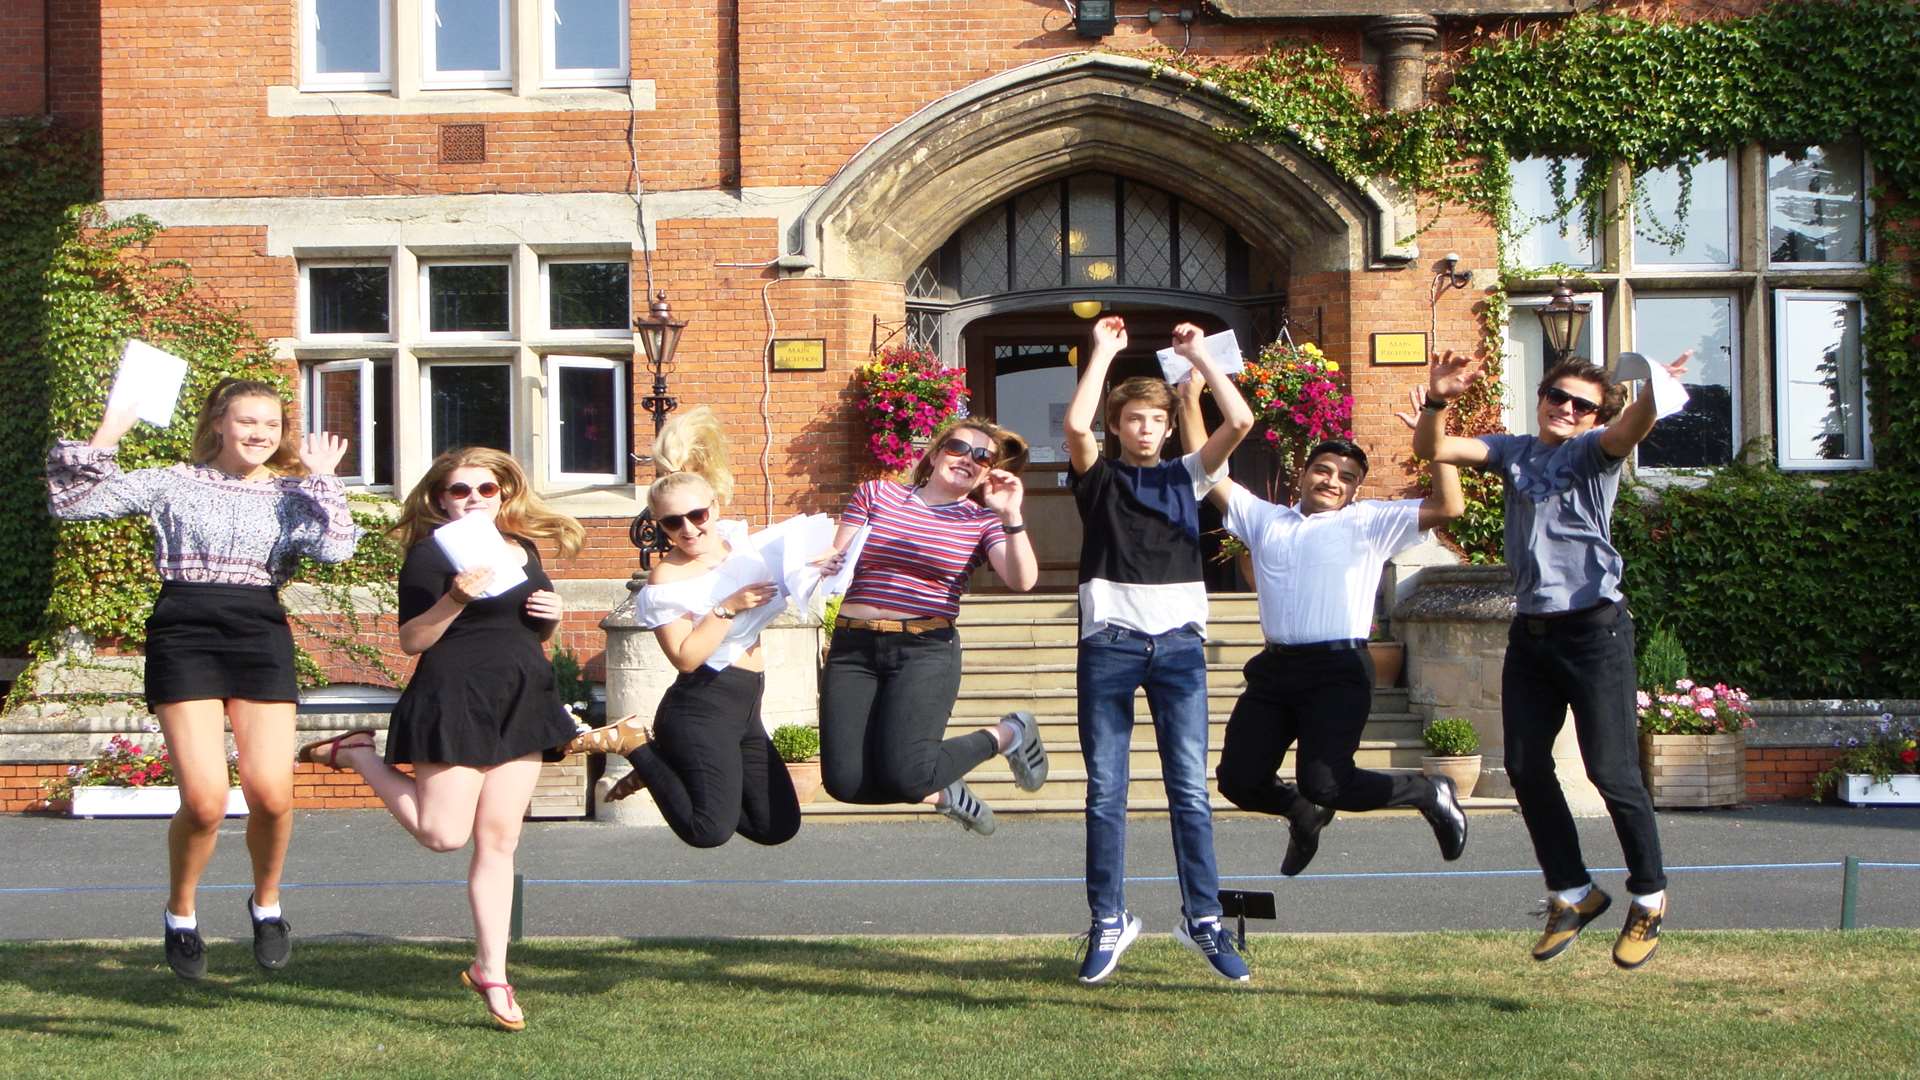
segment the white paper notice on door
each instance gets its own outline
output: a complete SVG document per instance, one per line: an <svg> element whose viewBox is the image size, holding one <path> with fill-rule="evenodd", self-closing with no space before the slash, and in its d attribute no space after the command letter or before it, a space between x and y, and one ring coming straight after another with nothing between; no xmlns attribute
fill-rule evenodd
<svg viewBox="0 0 1920 1080"><path fill-rule="evenodd" d="M160 427L169 427L188 369L187 361L136 339L127 342L108 398L107 409L130 405L139 419Z"/></svg>

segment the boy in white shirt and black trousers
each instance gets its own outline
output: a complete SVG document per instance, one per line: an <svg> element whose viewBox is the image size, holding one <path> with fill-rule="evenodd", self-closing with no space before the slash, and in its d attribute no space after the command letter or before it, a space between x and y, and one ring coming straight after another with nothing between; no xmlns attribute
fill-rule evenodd
<svg viewBox="0 0 1920 1080"><path fill-rule="evenodd" d="M1312 447L1298 483L1296 505L1267 503L1228 479L1216 484L1208 496L1225 511L1225 529L1246 543L1254 569L1265 648L1244 666L1247 687L1230 716L1217 774L1222 795L1241 808L1287 818L1291 837L1280 870L1289 877L1302 872L1317 850L1320 832L1339 810L1358 812L1391 807L1416 807L1432 826L1445 860L1456 860L1465 848L1467 822L1450 779L1360 769L1353 762L1371 709L1374 670L1366 645L1384 561L1465 511L1458 473L1452 466L1434 465L1432 492L1426 499L1355 500L1369 467L1364 451L1349 440L1327 440ZM1276 771L1296 740L1296 786L1281 782ZM1186 395L1184 416L1198 426L1198 393ZM1413 427L1414 413L1399 418Z"/></svg>

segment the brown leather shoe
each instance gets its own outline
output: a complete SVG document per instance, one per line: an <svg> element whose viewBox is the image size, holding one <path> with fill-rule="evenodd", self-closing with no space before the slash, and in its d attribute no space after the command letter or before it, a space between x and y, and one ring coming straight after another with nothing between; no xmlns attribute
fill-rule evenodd
<svg viewBox="0 0 1920 1080"><path fill-rule="evenodd" d="M651 740L650 731L637 716L631 714L612 724L576 735L565 747L565 753L596 753L625 755L647 744Z"/></svg>
<svg viewBox="0 0 1920 1080"><path fill-rule="evenodd" d="M1543 962L1554 958L1571 946L1577 939L1584 927L1605 912L1611 905L1611 897L1596 886L1578 905L1568 905L1554 896L1548 896L1545 929L1532 950L1533 959Z"/></svg>
<svg viewBox="0 0 1920 1080"><path fill-rule="evenodd" d="M1627 920L1614 946L1613 959L1617 966L1629 970L1638 968L1651 959L1658 948L1660 928L1667 903L1663 896L1659 910L1651 911L1636 903L1631 904Z"/></svg>

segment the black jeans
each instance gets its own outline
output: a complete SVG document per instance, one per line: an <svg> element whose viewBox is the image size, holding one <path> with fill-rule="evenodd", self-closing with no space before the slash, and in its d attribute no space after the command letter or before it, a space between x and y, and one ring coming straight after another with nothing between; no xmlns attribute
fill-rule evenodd
<svg viewBox="0 0 1920 1080"><path fill-rule="evenodd" d="M656 712L652 741L627 757L646 784L670 828L687 844L706 849L724 844L736 833L759 844L776 845L791 839L800 827L800 811L788 772L776 754L760 717L764 674L731 667L718 672L704 666L679 676L663 697Z"/></svg>
<svg viewBox="0 0 1920 1080"><path fill-rule="evenodd" d="M1604 800L1626 859L1629 891L1639 896L1666 888L1655 814L1640 770L1636 706L1634 626L1623 604L1614 603L1589 612L1545 620L1520 616L1511 624L1502 680L1505 764L1549 889L1560 892L1592 881L1580 850L1578 834L1555 770L1552 748L1570 706L1587 774Z"/></svg>
<svg viewBox="0 0 1920 1080"><path fill-rule="evenodd" d="M960 686L961 648L955 631L946 629L917 634L839 628L834 632L823 678L821 705L822 774L825 788L838 801L856 804L916 803L944 788L999 752L993 735L983 732L942 739Z"/></svg>
<svg viewBox="0 0 1920 1080"><path fill-rule="evenodd" d="M1368 811L1390 806L1419 806L1431 797L1432 786L1420 775L1360 770L1353 762L1370 712L1374 672L1367 650L1285 653L1269 648L1254 656L1243 668L1247 684L1228 721L1223 750L1216 773L1222 795L1240 808L1276 815L1286 815L1301 795L1319 805L1347 811ZM1287 751L1297 741L1296 788L1281 782L1276 773Z"/></svg>

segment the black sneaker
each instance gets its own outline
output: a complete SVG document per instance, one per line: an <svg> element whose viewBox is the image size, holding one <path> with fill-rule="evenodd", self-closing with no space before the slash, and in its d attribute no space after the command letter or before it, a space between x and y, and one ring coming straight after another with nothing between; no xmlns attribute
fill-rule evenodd
<svg viewBox="0 0 1920 1080"><path fill-rule="evenodd" d="M205 945L196 928L179 930L166 929L163 921L165 956L170 967L179 978L187 980L200 980L206 972Z"/></svg>
<svg viewBox="0 0 1920 1080"><path fill-rule="evenodd" d="M1296 876L1304 870L1316 854L1321 830L1335 819L1335 812L1332 808L1322 807L1300 796L1286 816L1289 823L1289 843L1280 868L1284 876Z"/></svg>
<svg viewBox="0 0 1920 1080"><path fill-rule="evenodd" d="M1429 777L1434 790L1431 801L1419 809L1431 826L1445 861L1452 861L1461 858L1467 840L1468 824L1466 816L1461 808L1453 780L1443 776Z"/></svg>
<svg viewBox="0 0 1920 1080"><path fill-rule="evenodd" d="M291 952L290 936L291 926L282 916L263 919L252 918L253 903L251 894L248 899L248 912L253 928L253 948L256 961L263 969L278 970L286 966Z"/></svg>

